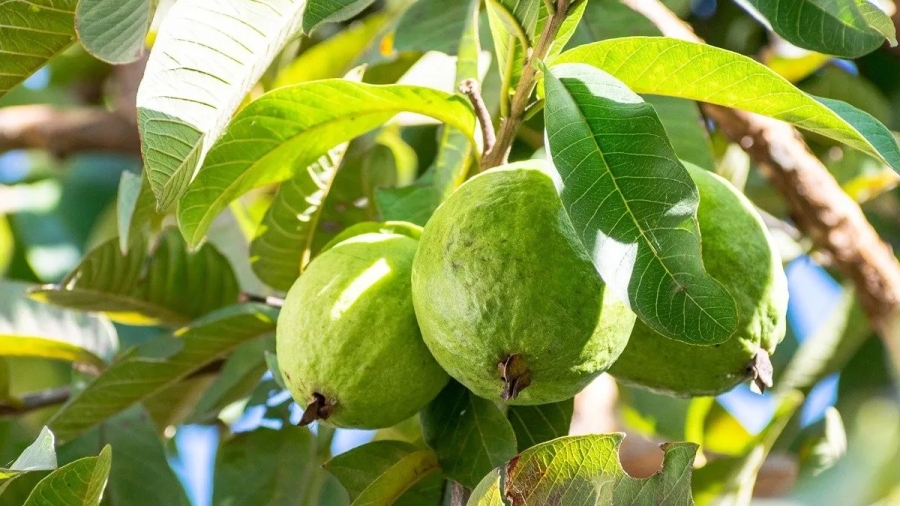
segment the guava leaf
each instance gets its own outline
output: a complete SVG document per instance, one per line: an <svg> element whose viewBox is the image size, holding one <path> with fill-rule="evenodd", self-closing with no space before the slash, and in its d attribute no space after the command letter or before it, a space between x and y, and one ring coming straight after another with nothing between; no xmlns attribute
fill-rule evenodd
<svg viewBox="0 0 900 506"><path fill-rule="evenodd" d="M250 245L250 261L254 272L265 284L282 291L288 291L312 258L312 246L325 201L347 148L347 142L335 148L308 167L281 184Z"/></svg>
<svg viewBox="0 0 900 506"><path fill-rule="evenodd" d="M510 406L507 412L507 416L514 431L518 448L520 452L537 445L568 434L574 409L574 398L556 403L532 406Z"/></svg>
<svg viewBox="0 0 900 506"><path fill-rule="evenodd" d="M45 426L41 431L35 441L28 446L8 468L0 468L0 495L12 481L23 474L28 472L53 470L57 468L57 455L55 449L55 441L54 434Z"/></svg>
<svg viewBox="0 0 900 506"><path fill-rule="evenodd" d="M495 13L496 18L502 22L506 32L515 36L529 47L533 47L538 27L538 19L541 10L542 0L487 0L487 8Z"/></svg>
<svg viewBox="0 0 900 506"><path fill-rule="evenodd" d="M692 443L670 443L662 445L665 455L662 469L650 478L636 479L627 475L618 460L618 452L624 434L569 436L544 443L524 451L501 468L491 473L478 485L468 502L469 506L490 506L504 504L523 506L530 504L600 504L616 506L623 505L678 505L693 504L691 497L691 470L697 446Z"/></svg>
<svg viewBox="0 0 900 506"><path fill-rule="evenodd" d="M409 443L400 441L384 440L368 443L337 456L328 461L324 467L337 478L348 492L353 505L417 505L436 504L440 502L442 481L440 476L437 456L432 450L424 450Z"/></svg>
<svg viewBox="0 0 900 506"><path fill-rule="evenodd" d="M842 102L811 97L768 68L752 59L726 50L707 45L659 37L628 37L590 44L570 50L559 56L555 63L584 63L600 68L623 82L635 92L679 97L749 111L791 123L798 127L841 142L885 161L896 170L900 172L900 148L887 129L868 115Z"/></svg>
<svg viewBox="0 0 900 506"><path fill-rule="evenodd" d="M77 460L58 469L39 482L27 499L24 506L98 506L109 476L111 461L111 447L107 444L97 457L89 457Z"/></svg>
<svg viewBox="0 0 900 506"><path fill-rule="evenodd" d="M31 292L32 298L57 305L83 311L103 312L114 321L134 325L182 325L211 311L237 302L239 287L234 274L226 258L211 245L206 244L194 253L189 252L176 229L167 229L150 252L145 240L132 245L127 256L120 253L118 239L108 241L89 253L76 268L57 285L47 285Z"/></svg>
<svg viewBox="0 0 900 506"><path fill-rule="evenodd" d="M471 0L449 3L444 0L418 0L400 17L395 33L393 45L397 51L438 51L450 55L457 55L463 34L470 22L471 14Z"/></svg>
<svg viewBox="0 0 900 506"><path fill-rule="evenodd" d="M233 200L252 188L289 179L297 170L303 170L331 148L376 128L398 113L406 111L426 115L452 125L464 132L473 144L475 118L471 107L458 97L429 88L403 85L376 86L336 79L304 83L274 90L248 105L235 116L224 135L209 152L201 169L179 204L178 221L182 232L192 247L198 244L214 218Z"/></svg>
<svg viewBox="0 0 900 506"><path fill-rule="evenodd" d="M140 406L136 405L104 423L101 428L103 441L112 447L112 463L107 488L104 494L112 506L186 506L190 505L182 486L169 464L164 446L150 417Z"/></svg>
<svg viewBox="0 0 900 506"><path fill-rule="evenodd" d="M826 470L832 467L845 456L848 444L846 430L840 413L834 406L830 406L825 409L823 420L805 428L806 437L799 449L800 466L806 476L817 476Z"/></svg>
<svg viewBox="0 0 900 506"><path fill-rule="evenodd" d="M512 458L516 452L516 437L511 425L494 403L476 396L453 380L420 414L424 441L437 453L443 474L471 489L493 468Z"/></svg>
<svg viewBox="0 0 900 506"><path fill-rule="evenodd" d="M735 302L722 285L706 272L700 258L700 237L697 216L699 194L687 171L679 161L653 108L618 80L604 72L583 64L556 65L545 76L546 103L545 120L550 155L561 177L561 198L576 231L605 282L649 326L666 337L694 344L713 344L727 341L738 323Z"/></svg>
<svg viewBox="0 0 900 506"><path fill-rule="evenodd" d="M889 16L867 0L797 0L789 2L774 2L767 0L737 0L735 1L770 29L794 45L822 53L849 58L859 57L878 49L886 40L896 45L894 26Z"/></svg>
<svg viewBox="0 0 900 506"><path fill-rule="evenodd" d="M117 226L120 250L123 255L128 253L130 243L139 243L144 231L154 212L155 206L155 199L145 171L138 175L124 170L121 176L116 204L117 208Z"/></svg>
<svg viewBox="0 0 900 506"><path fill-rule="evenodd" d="M339 22L347 20L360 13L367 7L372 4L375 0L308 0L302 23L303 31L308 34L312 33L315 29L327 22Z"/></svg>
<svg viewBox="0 0 900 506"><path fill-rule="evenodd" d="M64 51L76 40L75 27L75 11L78 0L31 0L27 2L21 1L7 1L0 4L0 24L3 28L0 32L0 96L4 95L46 64L50 59Z"/></svg>
<svg viewBox="0 0 900 506"><path fill-rule="evenodd" d="M128 352L64 405L52 418L49 424L61 441L73 439L113 415L157 393L188 376L214 360L227 354L239 345L274 331L278 310L259 304L241 304L220 309L170 334L165 334L145 342ZM173 348L170 343L180 345Z"/></svg>
<svg viewBox="0 0 900 506"><path fill-rule="evenodd" d="M213 2L206 0L178 0L168 11L155 40L137 96L138 117L144 162L159 210L166 210L174 204L187 187L210 147L220 135L249 90L255 84L288 39L298 31L305 0L221 0Z"/></svg>
<svg viewBox="0 0 900 506"><path fill-rule="evenodd" d="M155 393L142 401L142 405L155 426L161 431L171 426L177 427L185 421L203 394L211 385L217 376L223 358L218 358L202 369L196 371L188 377L170 385Z"/></svg>
<svg viewBox="0 0 900 506"><path fill-rule="evenodd" d="M868 319L856 296L853 287L848 284L844 286L841 299L815 332L807 337L793 355L782 375L776 382L776 389L780 391L792 389L810 389L828 375L840 371L855 354L872 332Z"/></svg>
<svg viewBox="0 0 900 506"><path fill-rule="evenodd" d="M645 101L653 106L665 130L678 158L696 165L707 170L713 171L715 167L709 135L703 124L703 120L698 105L692 101L671 97L655 95L642 96Z"/></svg>
<svg viewBox="0 0 900 506"><path fill-rule="evenodd" d="M123 64L137 60L143 53L146 37L156 9L158 0L79 0L75 15L75 28L85 48L89 53L102 60L114 64Z"/></svg>
<svg viewBox="0 0 900 506"><path fill-rule="evenodd" d="M237 348L226 360L221 370L213 381L193 407L192 414L187 418L192 423L206 423L215 419L219 412L230 404L250 394L259 383L260 379L266 371L270 362L269 357L275 358L274 351L274 338L261 338L246 343ZM274 379L280 380L280 375L275 377L273 372ZM284 388L283 384L279 387Z"/></svg>
<svg viewBox="0 0 900 506"><path fill-rule="evenodd" d="M222 443L216 455L213 497L213 504L227 504L231 506L253 506L260 505L283 506L295 506L299 504L319 504L314 499L319 490L318 484L323 473L317 464L315 439L308 429L288 425L279 430L260 428L252 431L237 434Z"/></svg>
<svg viewBox="0 0 900 506"><path fill-rule="evenodd" d="M89 364L101 369L112 359L118 348L117 331L106 317L51 306L29 299L27 295L30 285L18 282L5 281L0 284L0 356L17 356L53 359Z"/></svg>

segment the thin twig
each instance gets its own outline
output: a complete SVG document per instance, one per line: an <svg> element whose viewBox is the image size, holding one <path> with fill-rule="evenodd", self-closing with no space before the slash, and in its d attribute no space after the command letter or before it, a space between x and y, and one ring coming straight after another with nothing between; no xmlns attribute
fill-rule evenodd
<svg viewBox="0 0 900 506"><path fill-rule="evenodd" d="M65 386L45 390L27 394L18 399L11 399L0 402L0 417L8 417L19 416L45 408L59 405L65 403L69 398L71 394L71 387Z"/></svg>
<svg viewBox="0 0 900 506"><path fill-rule="evenodd" d="M534 88L537 70L535 63L545 58L561 27L567 15L571 0L556 0L555 12L549 17L539 38L527 59L510 105L509 115L501 121L500 131L494 149L483 158L482 171L506 163L517 130L524 118L524 114Z"/></svg>
<svg viewBox="0 0 900 506"><path fill-rule="evenodd" d="M239 296L239 302L252 302L266 304L273 307L280 308L284 306L284 299L279 297L258 295L245 292L242 292Z"/></svg>
<svg viewBox="0 0 900 506"><path fill-rule="evenodd" d="M473 107L481 127L483 139L483 147L482 158L492 151L496 142L496 134L494 129L490 112L487 108L480 92L480 86L476 79L470 78L462 81L459 88L462 93L466 95Z"/></svg>
<svg viewBox="0 0 900 506"><path fill-rule="evenodd" d="M900 384L900 264L864 215L858 204L846 194L821 161L811 153L798 132L788 124L770 118L711 104L702 104L703 110L731 140L738 143L757 163L774 187L782 193L798 228L811 237L816 247L831 257L837 270L854 284L861 303L888 352L896 381ZM702 42L692 29L657 0L622 0L625 4L649 19L667 36L694 42Z"/></svg>

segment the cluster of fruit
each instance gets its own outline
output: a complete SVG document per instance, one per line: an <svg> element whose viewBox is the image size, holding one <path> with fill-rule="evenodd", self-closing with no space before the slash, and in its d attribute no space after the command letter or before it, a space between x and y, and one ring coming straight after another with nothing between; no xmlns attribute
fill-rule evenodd
<svg viewBox="0 0 900 506"><path fill-rule="evenodd" d="M780 260L767 230L750 202L726 181L706 171L688 167L701 196L698 217L703 242L702 259L709 273L726 286L737 302L740 322L735 336L721 345L695 346L662 337L642 323L627 306L606 288L565 213L552 177L542 169L518 165L490 170L467 181L438 209L424 229L401 223L357 225L335 240L308 267L289 292L277 325L277 356L284 379L295 400L306 408L302 423L318 420L338 427L377 428L394 425L424 408L452 377L480 397L511 404L545 404L570 399L605 370L623 382L679 396L716 395L756 376L755 364L763 363L784 335L788 288Z"/></svg>

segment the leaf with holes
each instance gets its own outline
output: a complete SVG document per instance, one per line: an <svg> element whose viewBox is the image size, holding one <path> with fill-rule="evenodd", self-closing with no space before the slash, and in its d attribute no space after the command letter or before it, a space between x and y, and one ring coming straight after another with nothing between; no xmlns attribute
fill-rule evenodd
<svg viewBox="0 0 900 506"><path fill-rule="evenodd" d="M53 472L38 483L29 496L24 506L58 506L65 505L98 506L109 476L111 461L111 448L108 444L97 457L89 457L81 459L66 465Z"/></svg>
<svg viewBox="0 0 900 506"><path fill-rule="evenodd" d="M604 70L623 82L635 92L678 97L740 109L775 118L843 143L883 160L900 173L900 148L888 129L869 115L842 102L813 97L802 92L785 79L753 59L713 46L659 37L629 37L589 44L565 52L553 63L585 63Z"/></svg>
<svg viewBox="0 0 900 506"><path fill-rule="evenodd" d="M109 417L155 394L200 370L207 364L227 354L239 345L274 331L278 310L262 304L243 304L220 309L171 334L165 334L145 342L128 352L75 396L52 417L50 425L60 440L73 439Z"/></svg>
<svg viewBox="0 0 900 506"><path fill-rule="evenodd" d="M83 363L102 369L112 359L118 348L117 331L106 317L46 305L30 299L27 295L30 285L17 282L5 281L0 284L0 356L11 356L34 357Z"/></svg>
<svg viewBox="0 0 900 506"><path fill-rule="evenodd" d="M538 445L523 452L500 469L489 474L476 488L468 504L472 506L490 506L504 504L523 506L530 504L601 504L615 506L642 504L661 506L678 506L693 503L691 496L691 469L697 447L694 443L670 443L663 445L664 460L662 469L647 479L638 479L628 476L619 464L618 453L624 434L569 436Z"/></svg>
<svg viewBox="0 0 900 506"><path fill-rule="evenodd" d="M210 147L220 135L247 93L255 84L288 39L298 31L305 0L221 0L214 2L206 0L180 0L170 8L157 34L137 96L138 122L141 134L143 156L151 187L156 197L158 210L166 210L174 204L187 187Z"/></svg>
<svg viewBox="0 0 900 506"><path fill-rule="evenodd" d="M214 218L233 200L253 188L289 179L298 170L303 170L330 149L380 126L396 114L406 111L430 116L460 129L473 144L475 119L471 107L459 97L428 88L404 85L377 86L335 79L312 82L276 89L251 103L237 114L225 134L211 150L197 176L178 206L178 221L182 232L192 246L199 243Z"/></svg>
<svg viewBox="0 0 900 506"><path fill-rule="evenodd" d="M89 253L76 268L57 285L47 285L31 292L32 298L68 308L106 313L112 320L133 325L181 325L221 307L237 302L239 287L234 274L226 258L208 243L194 253L190 253L176 229L167 229L150 252L145 241L133 244L128 254L122 256L117 239L110 240Z"/></svg>
<svg viewBox="0 0 900 506"><path fill-rule="evenodd" d="M510 459L516 452L516 438L510 423L494 403L476 396L452 380L449 385L421 412L420 417L425 441L437 453L444 475L471 489L493 468Z"/></svg>
<svg viewBox="0 0 900 506"><path fill-rule="evenodd" d="M699 194L687 171L680 163L653 108L622 83L603 71L581 64L556 65L545 77L546 100L545 119L550 154L562 180L561 198L577 233L606 284L651 327L664 336L694 344L713 344L727 341L738 323L735 302L722 285L705 271L700 256L700 236L697 218Z"/></svg>
<svg viewBox="0 0 900 506"><path fill-rule="evenodd" d="M101 60L115 64L123 64L137 60L143 52L148 31L159 0L79 0L75 15L75 25L78 35L87 51Z"/></svg>
<svg viewBox="0 0 900 506"><path fill-rule="evenodd" d="M507 412L507 416L514 431L518 448L520 452L537 445L568 434L574 410L574 398L564 401L550 404L530 406L522 406L518 405L510 406Z"/></svg>
<svg viewBox="0 0 900 506"><path fill-rule="evenodd" d="M436 454L430 450L424 450L404 441L383 440L365 444L333 458L324 465L325 469L335 476L348 492L353 505L388 505L392 504L408 506L435 504L440 504L442 479L439 473L435 473L439 468Z"/></svg>
<svg viewBox="0 0 900 506"><path fill-rule="evenodd" d="M735 0L745 9L769 28L789 42L797 46L819 52L849 58L860 57L877 49L887 41L896 46L895 31L890 16L867 0L798 0L787 2L764 0Z"/></svg>
<svg viewBox="0 0 900 506"><path fill-rule="evenodd" d="M31 0L27 1L5 1L0 4L0 81L0 96L4 95L46 64L53 57L61 53L76 40L75 27L75 11L78 0Z"/></svg>
<svg viewBox="0 0 900 506"><path fill-rule="evenodd" d="M323 24L329 22L339 22L347 20L358 14L376 0L308 0L305 12L303 16L303 31L308 34L313 32L317 28Z"/></svg>

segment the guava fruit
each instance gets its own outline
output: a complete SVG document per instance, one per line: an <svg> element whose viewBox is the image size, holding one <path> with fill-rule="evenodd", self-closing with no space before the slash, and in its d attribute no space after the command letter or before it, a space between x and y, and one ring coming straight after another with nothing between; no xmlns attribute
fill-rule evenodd
<svg viewBox="0 0 900 506"><path fill-rule="evenodd" d="M544 404L569 399L607 369L623 350L636 316L607 289L576 235L549 172L540 169L539 162L531 161L490 170L465 182L436 211L424 228L412 272L413 302L425 343L446 372L478 396L512 404Z"/></svg>
<svg viewBox="0 0 900 506"><path fill-rule="evenodd" d="M412 304L410 281L412 261L417 248L417 241L409 236L392 233L363 233L342 241L315 258L289 291L277 321L276 344L278 363L287 387L298 404L306 408L301 424L317 420L336 427L379 428L395 425L418 412L440 392L450 378L432 357L421 338Z"/></svg>
<svg viewBox="0 0 900 506"><path fill-rule="evenodd" d="M638 320L635 326L628 345L609 373L624 383L675 396L697 396L716 395L729 390L751 378L760 391L771 385L771 364L767 359L785 335L788 293L786 279L778 252L766 227L750 201L729 183L715 174L686 164L692 178L699 190L700 200L698 216L702 242L702 259L708 273L722 283L735 299L739 313L739 322L736 333L726 342L710 346L696 346L662 337Z"/></svg>

